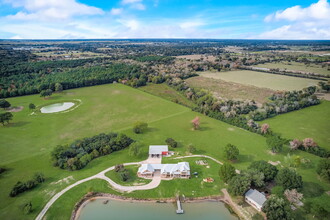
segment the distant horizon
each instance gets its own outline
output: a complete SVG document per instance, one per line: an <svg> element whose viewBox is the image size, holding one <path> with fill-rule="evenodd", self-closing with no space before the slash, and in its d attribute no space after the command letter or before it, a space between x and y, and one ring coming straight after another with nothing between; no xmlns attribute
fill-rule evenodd
<svg viewBox="0 0 330 220"><path fill-rule="evenodd" d="M234 39L216 38L90 38L80 39L76 38L78 39L0 39L0 41L89 41L94 40L98 41L98 40L102 41L113 40L216 40L214 41L221 40L227 41L231 40L236 41L234 40L249 41L330 41L330 39L238 39L232 38Z"/></svg>
<svg viewBox="0 0 330 220"><path fill-rule="evenodd" d="M47 39L51 40L60 39L223 39L240 40L247 39L256 40L260 39L269 40L330 40L330 5L328 0L292 0L288 1L282 0L275 1L251 0L232 1L200 0L179 1L175 0L115 0L111 1L101 0L4 0L0 0L0 39L25 39L30 40Z"/></svg>

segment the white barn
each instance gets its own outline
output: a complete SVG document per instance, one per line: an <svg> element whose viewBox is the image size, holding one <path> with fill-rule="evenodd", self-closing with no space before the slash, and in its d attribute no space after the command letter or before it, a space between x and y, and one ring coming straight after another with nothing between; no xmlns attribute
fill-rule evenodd
<svg viewBox="0 0 330 220"><path fill-rule="evenodd" d="M245 201L248 203L257 210L260 211L262 210L262 207L266 201L267 200L265 195L256 190L252 189L249 189L245 194Z"/></svg>
<svg viewBox="0 0 330 220"><path fill-rule="evenodd" d="M168 155L169 151L168 153L168 145L150 145L149 148L149 156L152 157L159 157Z"/></svg>

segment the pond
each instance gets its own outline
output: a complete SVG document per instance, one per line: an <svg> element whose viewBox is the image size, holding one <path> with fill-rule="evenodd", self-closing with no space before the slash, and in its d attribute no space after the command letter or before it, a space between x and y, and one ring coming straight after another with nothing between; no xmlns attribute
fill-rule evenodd
<svg viewBox="0 0 330 220"><path fill-rule="evenodd" d="M184 210L184 214L176 214L176 207L174 203L139 202L111 200L106 204L102 203L108 199L97 199L87 203L81 210L78 220L154 220L154 219L161 220L203 220L201 219L210 220L233 220L238 218L230 214L223 203L219 202L212 202L208 201L204 202L184 203L181 205Z"/></svg>
<svg viewBox="0 0 330 220"><path fill-rule="evenodd" d="M72 102L64 102L62 103L57 103L45 106L40 109L41 113L54 113L64 111L70 108L76 104Z"/></svg>

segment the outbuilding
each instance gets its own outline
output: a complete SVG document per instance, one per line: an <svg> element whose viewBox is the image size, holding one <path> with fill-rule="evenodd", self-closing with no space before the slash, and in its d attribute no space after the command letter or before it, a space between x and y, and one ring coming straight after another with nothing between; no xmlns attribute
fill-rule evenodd
<svg viewBox="0 0 330 220"><path fill-rule="evenodd" d="M167 156L169 152L168 151L168 145L150 145L149 148L149 157L158 157Z"/></svg>
<svg viewBox="0 0 330 220"><path fill-rule="evenodd" d="M262 210L262 207L266 201L267 200L265 195L256 190L252 189L249 189L245 194L245 201L257 210L260 211Z"/></svg>

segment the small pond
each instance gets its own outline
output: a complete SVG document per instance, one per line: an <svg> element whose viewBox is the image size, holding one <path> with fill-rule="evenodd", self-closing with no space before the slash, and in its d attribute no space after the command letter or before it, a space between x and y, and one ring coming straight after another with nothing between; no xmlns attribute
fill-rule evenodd
<svg viewBox="0 0 330 220"><path fill-rule="evenodd" d="M76 104L72 102L64 102L62 103L57 103L45 106L40 109L41 113L54 113L64 111L70 108Z"/></svg>
<svg viewBox="0 0 330 220"><path fill-rule="evenodd" d="M219 202L211 202L209 201L205 202L183 203L182 206L184 210L185 214L176 214L176 207L174 203L139 202L111 200L106 204L102 203L108 199L97 199L87 203L81 210L78 220L149 220L218 220L233 220L238 218L230 214L223 203Z"/></svg>

